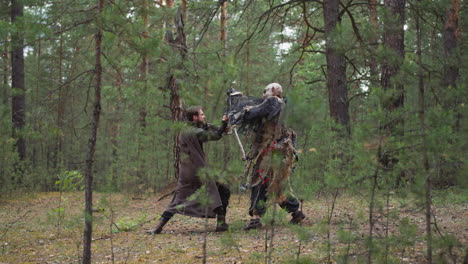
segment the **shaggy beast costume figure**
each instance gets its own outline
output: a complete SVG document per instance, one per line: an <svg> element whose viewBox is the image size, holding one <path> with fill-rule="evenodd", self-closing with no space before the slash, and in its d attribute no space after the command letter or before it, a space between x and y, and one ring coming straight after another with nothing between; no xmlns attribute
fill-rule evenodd
<svg viewBox="0 0 468 264"><path fill-rule="evenodd" d="M287 210L292 216L291 223L297 224L305 218L303 212L299 210L300 205L297 199L290 197L286 197L283 193L287 178L291 173L294 163L296 159L294 145L295 145L296 135L293 130L286 128L281 121L281 116L284 111L285 103L282 98L282 88L280 84L276 83L272 83L265 87L262 103L244 106L243 111L236 113L230 123L240 124L240 126L248 126L254 131L254 135L251 150L248 157L254 165L247 169L247 173L252 173L252 177L250 187L252 188L251 197L251 204L249 209L249 213L252 217L245 230L255 229L261 227L260 217L266 212L265 204L268 197L274 199L282 208Z"/></svg>
<svg viewBox="0 0 468 264"><path fill-rule="evenodd" d="M180 173L175 193L172 200L163 213L156 227L152 230L146 232L150 234L160 234L164 226L172 217L175 213L196 217L205 217L212 218L217 217L217 221L216 232L225 231L229 228L225 221L226 211L229 202L230 192L227 186L212 180L202 182L198 175L199 169L206 166L205 154L203 148L203 143L220 139L227 126L227 117L224 115L222 126L218 128L209 125L205 123L205 116L201 107L191 107L186 112L186 116L190 123L187 129L181 132L179 139L180 143L181 162L180 167ZM207 205L203 204L197 199L187 199L203 186L205 185L209 200Z"/></svg>

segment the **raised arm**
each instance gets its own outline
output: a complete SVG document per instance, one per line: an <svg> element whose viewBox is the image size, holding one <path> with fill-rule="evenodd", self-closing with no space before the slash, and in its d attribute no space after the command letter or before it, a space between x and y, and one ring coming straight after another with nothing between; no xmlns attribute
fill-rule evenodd
<svg viewBox="0 0 468 264"><path fill-rule="evenodd" d="M271 119L279 114L281 110L281 103L279 98L275 97L269 97L264 101L260 104L255 106L249 107L246 108L246 112L244 116L244 120L248 122L257 119L264 118Z"/></svg>
<svg viewBox="0 0 468 264"><path fill-rule="evenodd" d="M196 134L198 139L202 142L213 141L219 140L222 136L227 127L227 121L223 119L222 124L220 127L216 127L211 125L207 125L204 129L200 128L196 130Z"/></svg>

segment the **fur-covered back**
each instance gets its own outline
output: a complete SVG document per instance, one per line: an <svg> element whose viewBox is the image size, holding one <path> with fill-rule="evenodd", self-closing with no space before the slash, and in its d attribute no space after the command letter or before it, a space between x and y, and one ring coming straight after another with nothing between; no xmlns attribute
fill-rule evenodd
<svg viewBox="0 0 468 264"><path fill-rule="evenodd" d="M272 176L271 183L268 191L278 199L281 195L285 187L288 177L291 175L296 159L294 144L295 139L295 135L294 131L290 130L284 130L285 134L283 135L283 139L275 145L275 151L271 154L279 154L277 159L278 164L272 166L277 167L272 170Z"/></svg>

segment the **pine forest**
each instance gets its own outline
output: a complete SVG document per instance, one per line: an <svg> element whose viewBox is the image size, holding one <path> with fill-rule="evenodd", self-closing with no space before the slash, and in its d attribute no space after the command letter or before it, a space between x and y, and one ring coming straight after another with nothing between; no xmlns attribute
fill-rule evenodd
<svg viewBox="0 0 468 264"><path fill-rule="evenodd" d="M468 128L465 102L468 98L467 1L456 0L46 0L0 0L0 263L455 263L468 263Z"/></svg>

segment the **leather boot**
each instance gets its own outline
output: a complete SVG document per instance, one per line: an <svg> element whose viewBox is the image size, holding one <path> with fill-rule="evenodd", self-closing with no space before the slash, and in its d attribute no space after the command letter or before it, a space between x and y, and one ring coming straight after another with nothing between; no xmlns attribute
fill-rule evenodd
<svg viewBox="0 0 468 264"><path fill-rule="evenodd" d="M217 223L216 227L215 232L224 232L228 230L229 226L226 222L225 215L222 215L218 214L217 217Z"/></svg>
<svg viewBox="0 0 468 264"><path fill-rule="evenodd" d="M249 222L244 228L245 232L246 231L254 229L258 229L262 227L262 225L260 219L254 218L252 218Z"/></svg>
<svg viewBox="0 0 468 264"><path fill-rule="evenodd" d="M291 224L299 224L302 220L306 218L305 214L302 211L298 210L292 213L292 217L290 221Z"/></svg>
<svg viewBox="0 0 468 264"><path fill-rule="evenodd" d="M148 230L145 232L148 234L158 234L162 231L164 226L166 225L169 220L165 218L161 217L156 226L154 229Z"/></svg>

